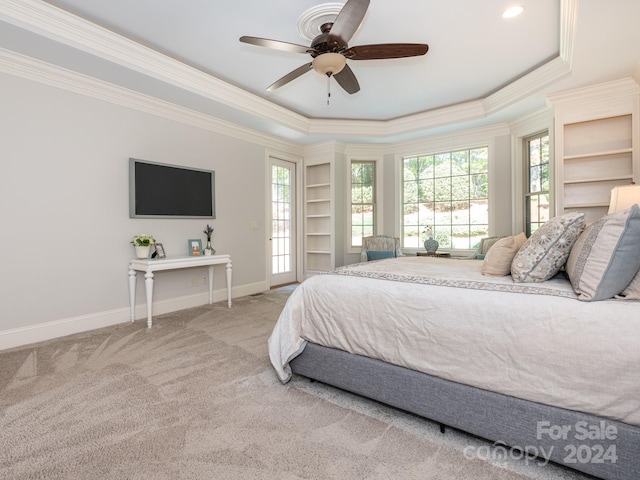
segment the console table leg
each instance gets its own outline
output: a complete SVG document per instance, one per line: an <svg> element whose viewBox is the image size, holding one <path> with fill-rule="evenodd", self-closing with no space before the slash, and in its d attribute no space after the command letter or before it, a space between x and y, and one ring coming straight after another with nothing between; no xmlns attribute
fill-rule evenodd
<svg viewBox="0 0 640 480"><path fill-rule="evenodd" d="M130 307L130 321L133 322L135 321L135 307L136 285L136 271L130 267L128 274L129 274L129 285Z"/></svg>
<svg viewBox="0 0 640 480"><path fill-rule="evenodd" d="M232 289L232 264L230 260L226 265L226 272L227 288L228 304L228 308L231 308L232 304L232 297L231 293Z"/></svg>
<svg viewBox="0 0 640 480"><path fill-rule="evenodd" d="M213 282L214 278L213 276L214 272L214 268L212 264L211 266L208 267L208 271L209 291L209 304L213 304Z"/></svg>
<svg viewBox="0 0 640 480"><path fill-rule="evenodd" d="M152 328L152 305L153 289L153 285L154 281L153 280L154 274L148 271L145 275L146 298L147 304L147 324L148 328Z"/></svg>

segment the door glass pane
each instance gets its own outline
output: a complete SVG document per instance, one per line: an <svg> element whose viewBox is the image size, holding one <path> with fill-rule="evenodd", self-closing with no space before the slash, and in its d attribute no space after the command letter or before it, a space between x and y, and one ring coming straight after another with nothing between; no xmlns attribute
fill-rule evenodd
<svg viewBox="0 0 640 480"><path fill-rule="evenodd" d="M272 274L290 272L292 267L290 253L291 231L291 186L290 169L279 166L272 166L272 173Z"/></svg>

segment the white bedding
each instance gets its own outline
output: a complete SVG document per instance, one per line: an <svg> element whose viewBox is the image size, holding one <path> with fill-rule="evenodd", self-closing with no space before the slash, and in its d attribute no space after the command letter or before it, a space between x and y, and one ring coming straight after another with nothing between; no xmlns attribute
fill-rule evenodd
<svg viewBox="0 0 640 480"><path fill-rule="evenodd" d="M303 282L291 295L269 339L270 358L280 380L285 383L292 376L288 363L303 350L307 341L371 357L461 383L537 402L598 415L640 426L640 383L637 376L640 363L640 302L625 300L583 302L576 300L569 282L560 276L542 284L514 284L510 277L488 277L480 274L480 261L416 257L401 257L349 266L329 274L316 275Z"/></svg>

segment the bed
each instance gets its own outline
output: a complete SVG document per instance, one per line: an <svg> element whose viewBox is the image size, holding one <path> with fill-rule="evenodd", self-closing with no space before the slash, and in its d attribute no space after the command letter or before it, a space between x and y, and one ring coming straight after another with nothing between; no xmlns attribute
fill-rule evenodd
<svg viewBox="0 0 640 480"><path fill-rule="evenodd" d="M291 295L269 339L269 356L279 379L285 384L296 373L370 398L487 439L505 455L519 450L605 479L640 479L640 384L636 373L640 362L640 302L617 299L590 302L580 301L568 278L561 273L542 283L515 283L510 276L482 276L482 261L418 257L401 257L346 266L305 280Z"/></svg>

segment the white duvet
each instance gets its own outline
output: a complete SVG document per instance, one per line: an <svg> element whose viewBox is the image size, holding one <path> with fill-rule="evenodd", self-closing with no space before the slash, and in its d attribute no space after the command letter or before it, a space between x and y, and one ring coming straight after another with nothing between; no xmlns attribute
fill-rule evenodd
<svg viewBox="0 0 640 480"><path fill-rule="evenodd" d="M457 382L537 402L594 414L640 426L640 302L624 300L585 302L576 300L569 282L560 276L542 284L514 284L510 277L488 277L480 274L480 261L416 257L402 257L349 266L333 273L314 276L302 283L291 295L269 339L270 358L280 380L285 383L292 376L288 363L303 350L307 341L374 358Z"/></svg>

